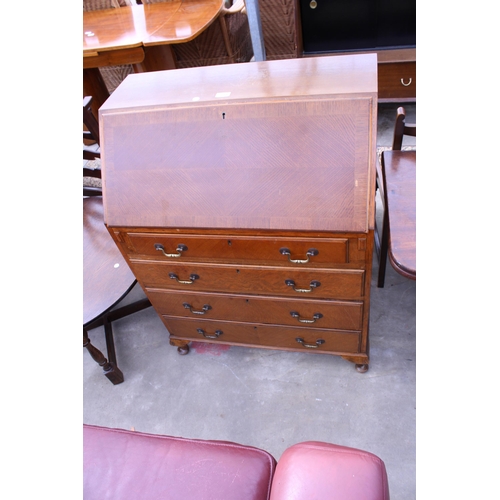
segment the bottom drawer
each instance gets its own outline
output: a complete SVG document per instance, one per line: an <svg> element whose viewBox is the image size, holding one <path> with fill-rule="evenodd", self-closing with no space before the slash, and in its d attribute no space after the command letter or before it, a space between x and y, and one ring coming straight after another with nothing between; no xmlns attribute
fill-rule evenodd
<svg viewBox="0 0 500 500"><path fill-rule="evenodd" d="M207 341L258 347L279 348L308 351L339 353L359 353L359 339L360 335L358 332L327 330L318 328L314 329L273 325L268 325L205 320L175 318L167 316L161 316L172 338L184 339L190 341Z"/></svg>

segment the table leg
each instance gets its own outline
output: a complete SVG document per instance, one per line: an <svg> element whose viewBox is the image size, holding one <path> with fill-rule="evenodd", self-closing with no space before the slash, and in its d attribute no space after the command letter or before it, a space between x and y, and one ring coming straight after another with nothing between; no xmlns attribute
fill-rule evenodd
<svg viewBox="0 0 500 500"><path fill-rule="evenodd" d="M110 96L103 79L98 68L89 68L83 70L83 97L88 96L93 96L92 105L92 110L97 120L98 118L98 110Z"/></svg>
<svg viewBox="0 0 500 500"><path fill-rule="evenodd" d="M171 45L160 45L156 46L152 46L144 47L145 58L142 62L133 65L135 72L145 72L166 70L171 69L175 69L177 65L176 57Z"/></svg>
<svg viewBox="0 0 500 500"><path fill-rule="evenodd" d="M106 359L102 352L92 345L89 339L88 334L85 328L83 330L83 345L88 351L91 356L103 369L105 376L115 385L122 383L124 380L123 374L116 364Z"/></svg>

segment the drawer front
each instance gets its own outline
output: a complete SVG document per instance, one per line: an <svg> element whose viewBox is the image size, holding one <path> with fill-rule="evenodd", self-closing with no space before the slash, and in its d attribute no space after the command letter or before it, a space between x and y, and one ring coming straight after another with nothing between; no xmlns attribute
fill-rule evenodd
<svg viewBox="0 0 500 500"><path fill-rule="evenodd" d="M405 62L403 63L386 63L378 65L378 95L379 99L390 98L416 98L416 62Z"/></svg>
<svg viewBox="0 0 500 500"><path fill-rule="evenodd" d="M159 314L165 315L187 317L195 319L210 319L269 324L276 324L345 330L362 330L363 302L354 302L329 301L290 299L286 298L249 296L242 295L234 296L223 294L210 294L160 290L156 289L147 289L148 297Z"/></svg>
<svg viewBox="0 0 500 500"><path fill-rule="evenodd" d="M123 241L123 246L132 259L178 260L184 262L218 262L281 265L315 267L331 267L337 264L344 264L349 262L349 244L354 245L353 258L359 260L358 243L358 238L298 238L235 236L197 235L154 233L126 232L114 230L119 240Z"/></svg>
<svg viewBox="0 0 500 500"><path fill-rule="evenodd" d="M252 266L183 264L155 262L154 263L144 262L140 263L131 262L132 270L137 278L145 288L164 288L194 291L240 293L263 295L274 295L298 297L302 299L330 298L345 299L358 299L362 297L364 292L364 270L333 270L295 269L272 267L256 267Z"/></svg>
<svg viewBox="0 0 500 500"><path fill-rule="evenodd" d="M172 338L179 338L194 341L208 341L229 344L237 344L260 347L282 348L313 352L352 353L359 353L359 342L360 334L356 332L344 332L322 329L313 329L230 322L173 318L168 316L161 316Z"/></svg>

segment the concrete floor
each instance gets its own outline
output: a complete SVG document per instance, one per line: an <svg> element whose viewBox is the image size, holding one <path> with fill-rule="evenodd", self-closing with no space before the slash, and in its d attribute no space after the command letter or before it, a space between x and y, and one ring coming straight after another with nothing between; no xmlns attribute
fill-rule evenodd
<svg viewBox="0 0 500 500"><path fill-rule="evenodd" d="M354 365L338 357L311 353L294 353L271 350L193 343L189 355L181 356L169 345L167 331L152 308L113 323L118 363L125 376L125 382L115 387L104 377L100 368L85 351L83 355L83 423L175 436L233 441L265 449L278 459L286 448L295 443L307 440L320 440L363 449L374 453L384 460L388 472L391 500L416 499L416 283L397 274L388 263L385 288L376 287L378 261L374 255L370 326L370 369L364 375L355 371ZM397 104L381 104L379 108L378 146L390 146ZM100 328L89 332L93 344L105 352L104 331ZM409 122L415 121L416 105L404 103ZM143 296L142 290L137 286L129 296L130 301Z"/></svg>

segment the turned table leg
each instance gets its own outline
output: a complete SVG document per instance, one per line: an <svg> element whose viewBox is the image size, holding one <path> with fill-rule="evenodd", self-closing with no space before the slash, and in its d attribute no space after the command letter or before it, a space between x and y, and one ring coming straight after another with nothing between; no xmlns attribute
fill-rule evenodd
<svg viewBox="0 0 500 500"><path fill-rule="evenodd" d="M115 385L122 383L124 380L123 374L119 368L112 362L108 361L102 353L102 352L92 345L89 339L87 331L83 328L83 347L87 348L87 349L91 356L103 369L105 376Z"/></svg>

